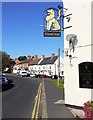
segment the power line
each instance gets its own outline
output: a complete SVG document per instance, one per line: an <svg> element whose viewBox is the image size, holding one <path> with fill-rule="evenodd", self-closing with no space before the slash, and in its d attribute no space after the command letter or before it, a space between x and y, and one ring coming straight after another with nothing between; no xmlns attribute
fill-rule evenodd
<svg viewBox="0 0 93 120"><path fill-rule="evenodd" d="M87 47L92 46L93 44L89 44L89 45L77 46L73 48L76 48ZM62 51L72 49L70 48L66 48Z"/></svg>

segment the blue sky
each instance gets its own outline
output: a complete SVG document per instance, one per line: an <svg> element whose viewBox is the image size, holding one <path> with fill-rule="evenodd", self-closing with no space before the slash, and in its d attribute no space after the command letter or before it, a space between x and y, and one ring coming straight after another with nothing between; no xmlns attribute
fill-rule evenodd
<svg viewBox="0 0 93 120"><path fill-rule="evenodd" d="M52 52L53 53L58 54L58 48L59 46L61 50L61 54L62 56L62 51L64 46L63 35L60 37L44 37L43 34L43 27L40 27L38 26L43 24L43 13L46 9L51 7L56 8L60 4L62 7L62 2L3 2L2 5L2 50L9 54L10 54L11 58L16 58L23 55L27 56L28 55L34 56L36 53L40 57L41 57L43 53L46 56L50 56Z"/></svg>

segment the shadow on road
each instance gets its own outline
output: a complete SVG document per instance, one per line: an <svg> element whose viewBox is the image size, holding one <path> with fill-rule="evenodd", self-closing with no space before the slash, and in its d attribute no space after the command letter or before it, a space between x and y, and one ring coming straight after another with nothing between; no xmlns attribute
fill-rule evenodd
<svg viewBox="0 0 93 120"><path fill-rule="evenodd" d="M0 89L0 93L2 90L2 92L10 89L14 87L14 84L10 84L6 86L2 86L2 89Z"/></svg>

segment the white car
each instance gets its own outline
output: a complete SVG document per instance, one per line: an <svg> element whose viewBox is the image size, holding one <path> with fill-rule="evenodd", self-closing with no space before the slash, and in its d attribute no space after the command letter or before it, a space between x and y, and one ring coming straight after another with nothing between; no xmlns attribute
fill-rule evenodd
<svg viewBox="0 0 93 120"><path fill-rule="evenodd" d="M27 72L25 71L23 71L19 74L22 76L27 76Z"/></svg>
<svg viewBox="0 0 93 120"><path fill-rule="evenodd" d="M23 77L26 76L27 76L27 71L24 70L20 70L19 73L19 75Z"/></svg>
<svg viewBox="0 0 93 120"><path fill-rule="evenodd" d="M34 78L36 76L34 74L30 74L30 77Z"/></svg>

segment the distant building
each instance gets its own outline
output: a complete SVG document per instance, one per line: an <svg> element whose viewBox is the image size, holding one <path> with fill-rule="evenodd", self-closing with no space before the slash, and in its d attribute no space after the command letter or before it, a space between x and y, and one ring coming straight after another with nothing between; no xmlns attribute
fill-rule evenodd
<svg viewBox="0 0 93 120"><path fill-rule="evenodd" d="M28 69L31 73L32 74L39 74L39 63L44 59L44 55L42 55L42 58L38 58L38 54L37 56L36 54L32 61L30 61Z"/></svg>
<svg viewBox="0 0 93 120"><path fill-rule="evenodd" d="M58 75L58 61L59 57L57 56L54 55L56 54L52 54L51 57L46 57L43 55L41 60L39 60L37 64L30 64L29 67L29 71L33 74L40 74L51 75L49 76L54 75ZM64 76L64 68L63 59L60 55L60 76Z"/></svg>
<svg viewBox="0 0 93 120"><path fill-rule="evenodd" d="M32 59L31 55L30 57L27 57L27 59L20 62L21 61L17 61L13 68L13 73L17 73L20 69L27 69L29 70L31 74L44 74L49 76L54 75L58 75L58 68L59 60L59 56L55 56L55 54L51 54L51 56L49 57L45 57L45 55L42 55L42 58L38 58L38 55L35 55ZM62 57L60 55L60 68L59 66L60 70L60 76L64 76L64 62Z"/></svg>
<svg viewBox="0 0 93 120"><path fill-rule="evenodd" d="M38 55L34 55L36 56L32 58L31 56L27 56L27 59L22 61L19 61L16 57L16 63L13 68L13 73L17 73L20 69L28 69L30 63L31 64L32 63L33 64L37 61L39 60Z"/></svg>

